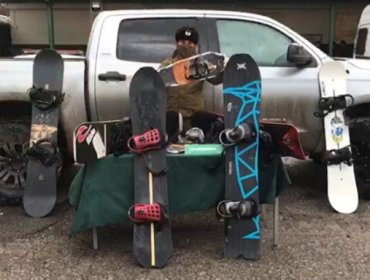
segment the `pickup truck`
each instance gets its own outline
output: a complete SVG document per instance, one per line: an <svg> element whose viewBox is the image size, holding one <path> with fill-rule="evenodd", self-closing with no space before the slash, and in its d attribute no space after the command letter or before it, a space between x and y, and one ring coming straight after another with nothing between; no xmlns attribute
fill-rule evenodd
<svg viewBox="0 0 370 280"><path fill-rule="evenodd" d="M119 119L129 114L128 90L132 76L142 66L158 67L161 61L172 54L174 47L174 33L177 28L184 25L194 26L200 33L199 52L214 51L222 53L229 57L235 53L249 53L256 61L261 71L262 89L261 118L292 122L298 129L301 143L306 155L313 158L325 149L323 121L312 114L318 110L318 101L320 97L318 75L321 65L334 59L324 53L304 38L286 26L270 18L254 14L228 11L196 10L122 10L101 12L96 18L92 27L85 57L64 55L65 64L63 89L65 96L61 109L58 142L62 152L65 167L73 163L73 131L80 122ZM26 92L32 85L33 54L0 60L0 193L4 198L20 197L25 181L25 168L23 152L29 137L31 108ZM362 194L370 194L370 174L368 170L370 150L370 61L358 59L340 59L348 73L347 92L354 96L355 104L345 111L351 128L352 143L356 144L361 156L356 157L355 164L357 182ZM207 111L223 112L222 85L216 85L206 82L203 88Z"/></svg>

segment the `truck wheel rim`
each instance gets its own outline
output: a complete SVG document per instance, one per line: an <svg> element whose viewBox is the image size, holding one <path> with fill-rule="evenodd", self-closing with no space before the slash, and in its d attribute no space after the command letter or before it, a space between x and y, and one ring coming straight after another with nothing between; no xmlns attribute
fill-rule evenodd
<svg viewBox="0 0 370 280"><path fill-rule="evenodd" d="M23 191L25 184L26 173L27 163L27 159L23 151L23 145L16 143L6 143L0 147L0 192L11 192Z"/></svg>

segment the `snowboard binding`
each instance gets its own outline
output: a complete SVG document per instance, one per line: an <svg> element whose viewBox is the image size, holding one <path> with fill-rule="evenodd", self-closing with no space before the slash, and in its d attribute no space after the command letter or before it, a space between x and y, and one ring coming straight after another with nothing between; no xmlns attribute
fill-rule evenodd
<svg viewBox="0 0 370 280"><path fill-rule="evenodd" d="M127 146L127 143L129 139L132 135L132 127L131 120L127 117L126 117L121 121L123 122L118 122L114 124L113 130L112 141L113 153L115 156L119 156L130 151Z"/></svg>
<svg viewBox="0 0 370 280"><path fill-rule="evenodd" d="M50 90L43 88L38 88L35 86L31 86L33 87L28 90L29 97L32 103L38 108L42 110L47 110L53 107L56 107L60 105L63 101L64 97L64 93L61 92L56 90Z"/></svg>
<svg viewBox="0 0 370 280"><path fill-rule="evenodd" d="M219 202L216 209L217 213L221 219L221 220L227 218L237 217L237 219L250 219L253 217L257 216L259 213L258 205L254 200L238 201L224 200L220 202Z"/></svg>
<svg viewBox="0 0 370 280"><path fill-rule="evenodd" d="M218 73L222 71L224 67L224 62L225 58L223 57L218 58L215 62L216 63L212 63L203 58L199 57L198 57L191 63L188 69L185 74L185 78L189 80L198 80L210 75L210 74L214 73Z"/></svg>
<svg viewBox="0 0 370 280"><path fill-rule="evenodd" d="M354 99L352 95L348 94L344 95L332 97L322 98L319 99L319 108L322 112L323 113L318 112L314 112L314 116L322 118L329 114L329 113L339 109L345 109L350 106L354 105ZM347 105L347 99L345 98L350 98L351 102L351 103Z"/></svg>
<svg viewBox="0 0 370 280"><path fill-rule="evenodd" d="M255 140L256 136L256 132L254 129L252 124L248 123L243 123L232 129L226 129L222 131L219 135L219 140L222 145L226 147L233 146L241 142L251 142Z"/></svg>
<svg viewBox="0 0 370 280"><path fill-rule="evenodd" d="M61 161L59 150L57 146L54 142L49 139L41 139L32 145L32 147L27 150L26 154L30 157L35 159L39 161L45 166L47 167L51 166L57 162ZM51 147L52 149L49 148Z"/></svg>
<svg viewBox="0 0 370 280"><path fill-rule="evenodd" d="M140 135L134 135L130 137L127 143L129 150L136 153L142 153L149 150L158 150L164 148L166 144L165 138L161 135L160 136L159 130L154 128L154 129L149 130Z"/></svg>
<svg viewBox="0 0 370 280"><path fill-rule="evenodd" d="M260 161L260 164L265 163L270 163L272 159L274 154L277 153L277 146L271 134L268 132L261 130L260 131L259 137L260 143L260 149L259 153L260 159L264 159Z"/></svg>
<svg viewBox="0 0 370 280"><path fill-rule="evenodd" d="M150 204L135 204L129 208L128 213L128 215L129 219L135 223L139 224L148 223L156 223L160 224L162 223L168 219L167 211L164 206L158 203L154 203Z"/></svg>
<svg viewBox="0 0 370 280"><path fill-rule="evenodd" d="M216 66L208 65L207 62L199 61L199 59L196 59L190 66L188 70L188 73L185 74L186 79L191 80L196 80L202 78L206 76L210 73L210 67L212 70L216 69Z"/></svg>
<svg viewBox="0 0 370 280"><path fill-rule="evenodd" d="M352 152L350 148L351 147L350 145L340 149L327 151L324 154L322 158L322 163L329 165L337 165L343 163L348 164L346 165L351 166L353 163L353 159Z"/></svg>

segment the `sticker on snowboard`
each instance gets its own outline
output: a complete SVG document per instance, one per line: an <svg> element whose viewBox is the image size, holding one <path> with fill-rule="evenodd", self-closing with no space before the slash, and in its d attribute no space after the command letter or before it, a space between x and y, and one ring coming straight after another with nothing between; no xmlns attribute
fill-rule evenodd
<svg viewBox="0 0 370 280"><path fill-rule="evenodd" d="M29 91L29 96L32 103L32 117L30 141L30 147L27 153L28 158L26 183L23 198L23 204L25 212L32 217L43 217L49 214L53 209L55 205L57 193L57 186L58 168L61 167L61 159L57 144L57 135L59 116L59 107L63 100L64 94L62 93L64 66L63 58L56 51L49 49L44 49L37 54L34 61L33 70L33 86Z"/></svg>

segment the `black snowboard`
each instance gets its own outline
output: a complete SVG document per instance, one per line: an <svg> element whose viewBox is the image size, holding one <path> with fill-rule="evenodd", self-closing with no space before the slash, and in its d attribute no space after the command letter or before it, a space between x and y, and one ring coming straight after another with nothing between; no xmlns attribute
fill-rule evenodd
<svg viewBox="0 0 370 280"><path fill-rule="evenodd" d="M29 215L35 217L42 217L48 215L55 206L57 185L57 169L60 164L60 158L57 146L57 134L59 115L59 106L63 99L62 89L63 81L64 65L62 57L56 52L50 49L44 49L37 54L33 66L33 87L29 90L29 94L32 105L32 117L30 141L30 148L28 151L28 161L26 183L23 198L23 204L25 212Z"/></svg>
<svg viewBox="0 0 370 280"><path fill-rule="evenodd" d="M140 264L144 267L163 267L172 255L172 237L168 212L168 198L166 168L166 149L164 147L158 150L149 150L134 155L134 199L136 204L147 204L159 203L167 213L166 217L162 223L147 222L143 223L134 223L134 240L133 249L134 255ZM149 130L156 128L163 137L166 132L166 94L164 84L157 71L150 67L145 67L138 70L133 77L130 86L130 116L132 124L132 131L133 135L140 135Z"/></svg>
<svg viewBox="0 0 370 280"><path fill-rule="evenodd" d="M242 141L226 149L225 202L231 202L231 206L236 206L236 213L243 210L246 213L250 212L250 215L242 217L235 215L229 218L225 219L225 240L224 253L225 257L236 258L241 256L247 259L258 259L260 251L260 229L258 177L259 124L258 119L260 104L261 79L259 69L252 57L246 54L234 54L229 60L225 69L223 83L224 89L223 93L224 97L225 129L231 130L241 125L246 125L246 127L250 127L253 135L248 141ZM248 212L244 210L251 206Z"/></svg>

